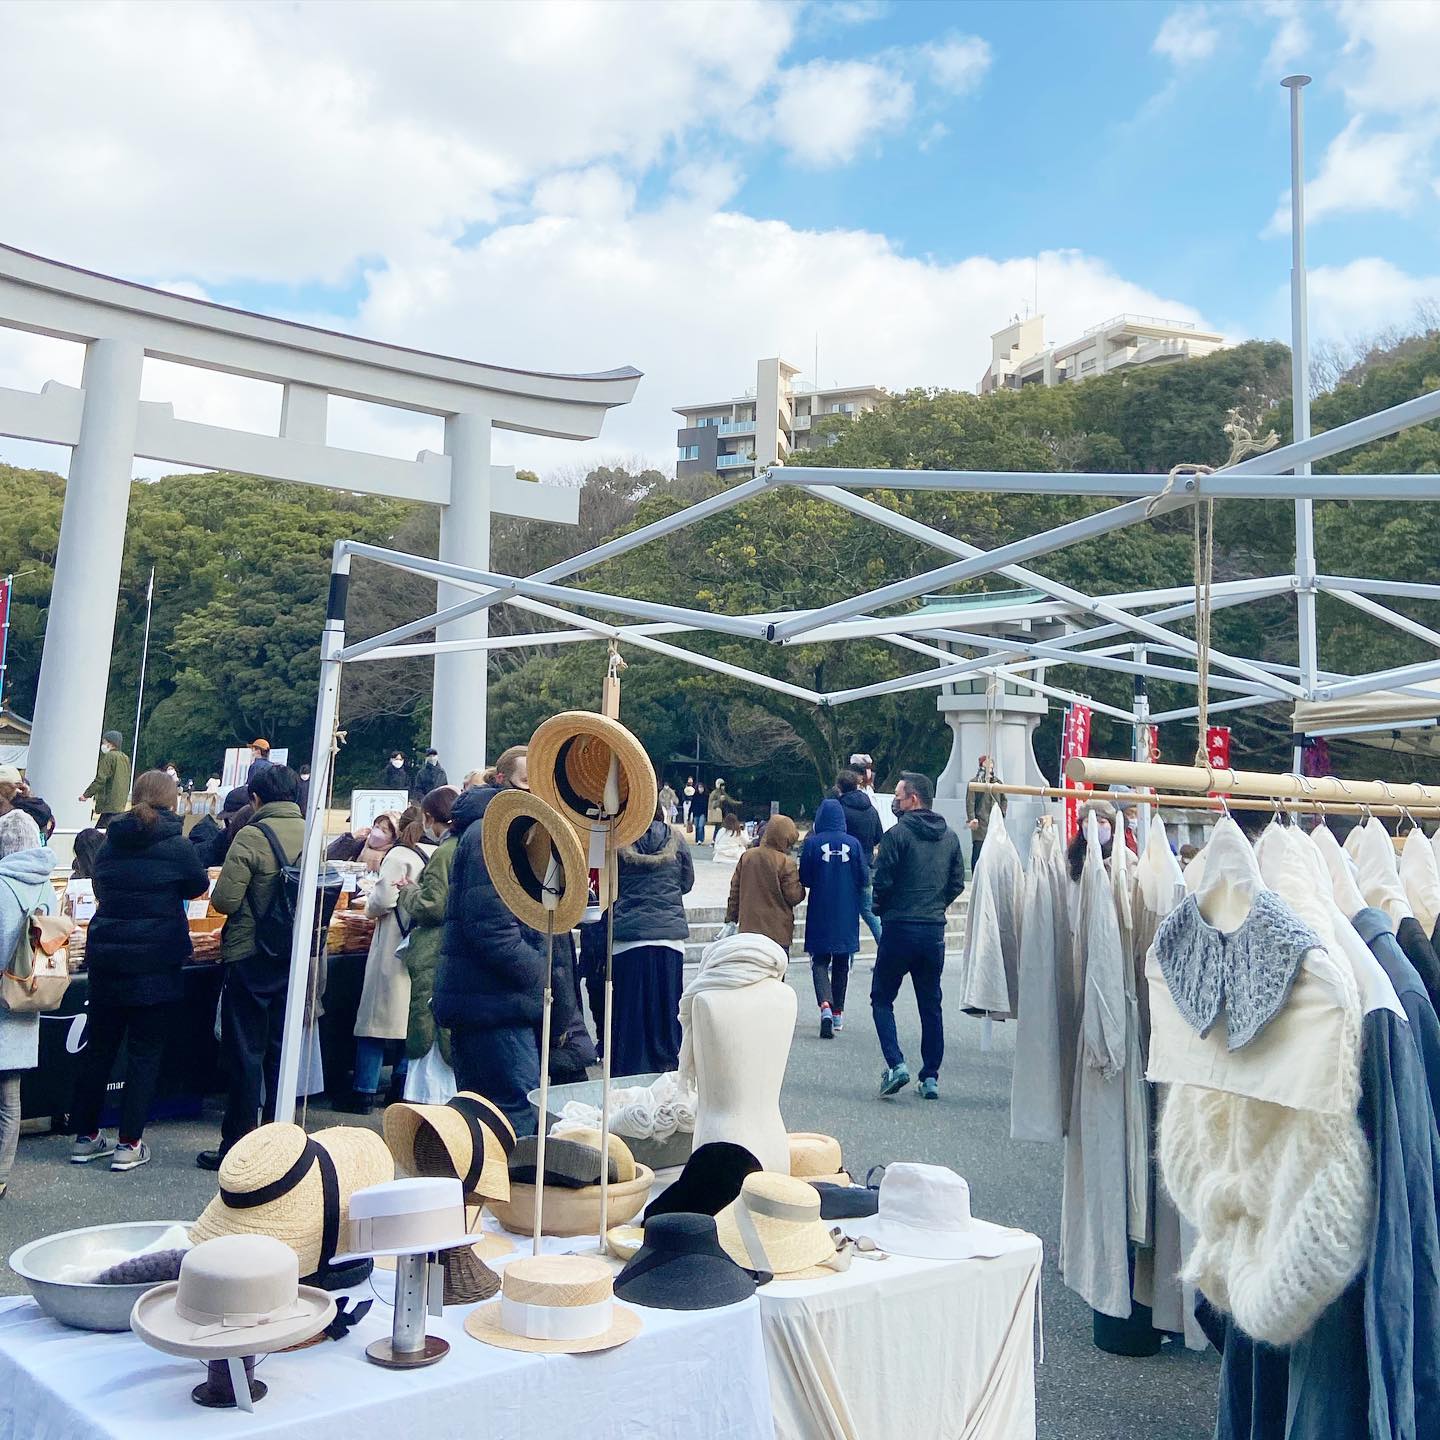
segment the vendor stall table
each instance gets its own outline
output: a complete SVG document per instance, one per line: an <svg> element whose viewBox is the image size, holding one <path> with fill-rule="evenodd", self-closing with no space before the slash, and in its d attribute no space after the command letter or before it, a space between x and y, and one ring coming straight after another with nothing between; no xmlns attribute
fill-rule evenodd
<svg viewBox="0 0 1440 1440"><path fill-rule="evenodd" d="M919 1260L893 1255L877 1262L857 1257L845 1273L830 1278L772 1284L759 1291L777 1440L886 1440L906 1436L938 1440L1035 1440L1034 1345L1042 1250L1035 1235L1006 1231L1009 1248L999 1258L952 1261Z"/></svg>
<svg viewBox="0 0 1440 1440"><path fill-rule="evenodd" d="M440 1363L404 1374L375 1367L363 1357L366 1344L390 1332L391 1311L379 1302L343 1341L263 1358L256 1371L271 1389L252 1414L200 1409L188 1395L204 1375L201 1365L152 1351L132 1334L97 1334L65 1329L25 1298L0 1304L0 1440L202 1440L206 1436L292 1440L351 1440L371 1436L423 1436L425 1440L514 1440L526 1436L585 1434L588 1440L633 1440L640 1435L691 1440L770 1440L772 1427L757 1299L715 1311L643 1311L644 1328L636 1339L614 1351L576 1356L539 1356L488 1347L462 1330L467 1307L450 1307L426 1329L449 1340L452 1349ZM377 1272L375 1283L383 1293L394 1281Z"/></svg>

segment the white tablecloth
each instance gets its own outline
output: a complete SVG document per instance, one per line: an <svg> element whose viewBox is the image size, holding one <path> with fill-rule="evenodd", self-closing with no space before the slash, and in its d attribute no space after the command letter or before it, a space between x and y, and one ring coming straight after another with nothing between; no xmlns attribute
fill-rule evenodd
<svg viewBox="0 0 1440 1440"><path fill-rule="evenodd" d="M759 1292L777 1440L1033 1440L1035 1435L1034 1338L1042 1253L1040 1240L1024 1232L1010 1232L1005 1255L991 1259L928 1262L894 1255L878 1262L857 1257L846 1272L824 1279L773 1284Z"/></svg>
<svg viewBox="0 0 1440 1440"><path fill-rule="evenodd" d="M570 1357L525 1355L485 1346L463 1332L466 1307L452 1307L426 1327L451 1342L450 1354L431 1367L408 1372L385 1371L364 1359L364 1346L389 1332L392 1312L378 1302L344 1341L262 1359L257 1373L271 1388L251 1416L234 1410L207 1410L192 1403L188 1392L205 1377L202 1366L151 1350L131 1334L97 1334L66 1329L24 1299L0 1302L0 1440L200 1440L204 1437L286 1437L295 1440L362 1440L366 1437L421 1437L425 1440L505 1440L579 1434L597 1440L771 1440L772 1426L757 1299L719 1310L689 1312L642 1310L644 1329L635 1340L611 1352ZM375 1285L388 1294L393 1281L377 1272Z"/></svg>

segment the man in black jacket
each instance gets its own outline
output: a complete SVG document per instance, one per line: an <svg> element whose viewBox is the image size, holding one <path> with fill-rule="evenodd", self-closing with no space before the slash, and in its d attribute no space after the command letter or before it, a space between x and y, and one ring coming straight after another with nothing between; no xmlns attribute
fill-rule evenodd
<svg viewBox="0 0 1440 1440"><path fill-rule="evenodd" d="M417 768L411 787L410 797L413 801L420 802L434 789L448 785L448 777L444 767L440 764L438 751L433 747L426 749L424 762Z"/></svg>
<svg viewBox="0 0 1440 1440"><path fill-rule="evenodd" d="M883 834L883 823L869 795L861 787L861 776L852 769L842 769L837 777L836 793L844 814L846 831L864 847L867 861L872 864ZM870 930L878 946L883 928L873 906L873 887L867 883L861 897L860 917Z"/></svg>
<svg viewBox="0 0 1440 1440"><path fill-rule="evenodd" d="M934 790L929 778L914 772L901 773L892 807L899 820L881 839L872 877L875 907L884 921L871 988L872 1014L885 1061L880 1090L881 1097L895 1096L909 1084L910 1076L897 1036L893 1005L906 975L910 975L920 1016L922 1061L918 1089L923 1099L938 1099L938 1075L944 1051L941 981L944 959L946 911L964 888L964 865L960 839L932 809Z"/></svg>

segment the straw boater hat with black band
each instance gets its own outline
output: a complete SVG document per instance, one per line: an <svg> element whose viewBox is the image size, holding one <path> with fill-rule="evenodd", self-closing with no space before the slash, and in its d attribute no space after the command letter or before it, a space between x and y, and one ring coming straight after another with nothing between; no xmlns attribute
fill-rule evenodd
<svg viewBox="0 0 1440 1440"><path fill-rule="evenodd" d="M566 934L579 924L588 899L588 865L575 828L550 804L530 792L507 789L493 798L483 817L482 845L486 868L502 901L521 923L542 933Z"/></svg>
<svg viewBox="0 0 1440 1440"><path fill-rule="evenodd" d="M598 823L613 817L613 842L616 847L631 844L642 836L654 819L657 802L657 782L648 754L633 734L619 722L596 712L566 711L540 724L530 740L528 758L531 791L550 804L584 836ZM605 795L613 756L619 763L619 811L612 817L605 816Z"/></svg>
<svg viewBox="0 0 1440 1440"><path fill-rule="evenodd" d="M350 1197L356 1190L394 1178L394 1164L386 1145L374 1131L359 1127L332 1127L308 1136L297 1124L271 1123L248 1133L229 1150L221 1164L219 1195L211 1201L189 1233L194 1245L223 1235L252 1234L273 1236L295 1251L301 1276L326 1286L350 1281L329 1269L345 1232Z"/></svg>
<svg viewBox="0 0 1440 1440"><path fill-rule="evenodd" d="M399 1103L386 1107L383 1120L384 1138L399 1171L408 1176L459 1179L467 1201L508 1200L510 1191L508 1161L517 1141L513 1127L507 1116L489 1100L475 1092L459 1092L444 1105Z"/></svg>

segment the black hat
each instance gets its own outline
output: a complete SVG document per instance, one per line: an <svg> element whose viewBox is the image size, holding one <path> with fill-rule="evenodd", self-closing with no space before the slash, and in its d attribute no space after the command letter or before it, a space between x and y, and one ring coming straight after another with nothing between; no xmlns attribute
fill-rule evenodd
<svg viewBox="0 0 1440 1440"><path fill-rule="evenodd" d="M880 1190L858 1185L846 1186L831 1182L811 1180L811 1184L818 1190L821 1200L821 1219L842 1219L866 1218L878 1214Z"/></svg>
<svg viewBox="0 0 1440 1440"><path fill-rule="evenodd" d="M751 1273L740 1268L720 1246L714 1216L688 1213L666 1213L646 1219L643 1244L613 1283L616 1297L630 1304L673 1310L704 1310L737 1303L754 1295L757 1281Z"/></svg>
<svg viewBox="0 0 1440 1440"><path fill-rule="evenodd" d="M692 1152L679 1176L647 1209L646 1217L682 1212L691 1214L714 1215L737 1199L746 1176L763 1168L754 1155L744 1147L731 1142L719 1141L703 1144Z"/></svg>
<svg viewBox="0 0 1440 1440"><path fill-rule="evenodd" d="M596 1185L600 1182L600 1153L598 1148L568 1140L550 1137L546 1140L544 1185L575 1189ZM517 1140L508 1158L509 1178L513 1182L534 1185L536 1180L538 1146L537 1137L531 1136ZM620 1181L616 1159L612 1153L609 1162L609 1183L614 1184Z"/></svg>
<svg viewBox="0 0 1440 1440"><path fill-rule="evenodd" d="M437 756L439 752L435 747L428 747L424 753L428 756Z"/></svg>

